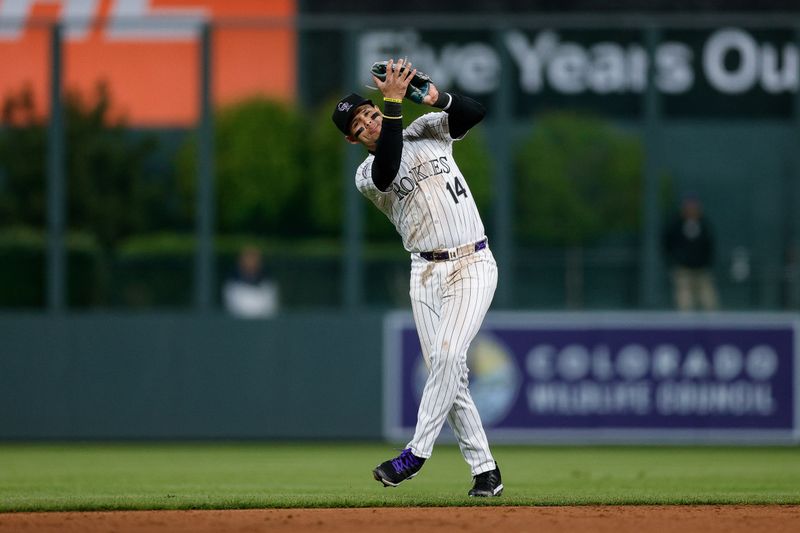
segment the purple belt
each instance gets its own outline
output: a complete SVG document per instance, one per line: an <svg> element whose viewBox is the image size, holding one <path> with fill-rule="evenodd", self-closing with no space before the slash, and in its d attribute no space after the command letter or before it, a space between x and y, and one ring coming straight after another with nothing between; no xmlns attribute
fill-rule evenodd
<svg viewBox="0 0 800 533"><path fill-rule="evenodd" d="M487 247L488 239L485 238L477 242L446 250L438 250L419 253L420 257L428 261L433 261L435 262L453 260L466 256L481 250Z"/></svg>

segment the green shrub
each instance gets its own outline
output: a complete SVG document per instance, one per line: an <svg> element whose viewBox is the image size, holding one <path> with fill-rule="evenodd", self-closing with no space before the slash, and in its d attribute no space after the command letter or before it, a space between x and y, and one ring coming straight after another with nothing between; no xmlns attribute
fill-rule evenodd
<svg viewBox="0 0 800 533"><path fill-rule="evenodd" d="M355 183L343 175L343 168L346 143L341 133L334 125L331 119L332 111L339 99L330 99L310 112L310 124L308 128L308 146L313 155L306 160L307 180L305 188L308 192L308 223L313 233L330 237L339 237L342 233L344 218L344 196L345 184Z"/></svg>
<svg viewBox="0 0 800 533"><path fill-rule="evenodd" d="M216 180L215 184L217 229L223 232L249 231L286 235L306 228L298 209L303 210L304 192L302 188L305 163L313 154L313 149L305 143L306 125L298 111L289 106L261 98L254 98L219 109L215 117L215 154ZM185 208L190 214L194 212L197 181L197 138L192 136L179 151L177 163L179 181L183 195ZM294 224L299 221L300 229Z"/></svg>
<svg viewBox="0 0 800 533"><path fill-rule="evenodd" d="M521 147L516 158L515 232L523 242L544 244L571 245L585 244L611 232L623 232L635 230L639 226L644 153L640 140L634 135L625 132L598 118L564 111L542 115L535 121L533 131Z"/></svg>
<svg viewBox="0 0 800 533"><path fill-rule="evenodd" d="M47 245L46 236L41 230L22 226L14 226L0 230L0 279L5 281L0 284L0 308L40 308L45 305L47 292L46 277ZM70 306L84 307L92 304L97 297L95 280L99 263L99 248L94 238L89 234L77 232L69 232L65 239L65 250L67 266L67 301Z"/></svg>
<svg viewBox="0 0 800 533"><path fill-rule="evenodd" d="M112 276L110 263L113 249L120 241L133 234L150 230L159 222L165 196L163 182L153 169L151 160L159 148L155 136L146 134L132 135L122 118L112 115L111 96L105 83L98 83L93 94L87 96L75 91L66 91L64 106L65 151L64 160L66 219L69 231L87 233L98 247L89 261L83 254L80 264L73 265L73 269L94 272L94 280L70 273L69 285L76 279L83 279L77 297L80 301L100 303L108 302L108 291ZM46 220L47 130L44 115L37 110L31 89L25 86L20 92L10 94L3 103L2 121L7 127L0 132L0 226L20 225L43 229Z"/></svg>
<svg viewBox="0 0 800 533"><path fill-rule="evenodd" d="M67 201L67 221L71 229L90 233L101 246L109 248L128 235L148 230L163 199L158 181L151 173L148 166L150 158L158 149L155 137L146 135L135 137L128 134L124 120L111 115L111 97L106 86L100 82L88 98L74 91L68 91L65 98L65 169ZM43 116L37 109L29 87L7 97L3 104L2 122L8 127L0 133L0 174L4 183L0 194L0 224L43 227L45 220L47 130Z"/></svg>

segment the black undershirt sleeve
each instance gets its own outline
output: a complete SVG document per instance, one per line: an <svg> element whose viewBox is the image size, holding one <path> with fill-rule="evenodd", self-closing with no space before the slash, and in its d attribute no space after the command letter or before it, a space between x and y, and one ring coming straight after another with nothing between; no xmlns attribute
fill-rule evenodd
<svg viewBox="0 0 800 533"><path fill-rule="evenodd" d="M381 133L378 139L372 169L372 181L378 189L384 192L389 189L400 167L403 144L402 131L402 119L393 117L402 117L402 105L394 102L385 102L384 116ZM471 98L456 94L441 93L439 100L433 106L445 109L449 116L449 126L451 138L455 139L459 138L484 118L486 111L483 105Z"/></svg>
<svg viewBox="0 0 800 533"><path fill-rule="evenodd" d="M481 121L485 117L486 110L484 106L475 100L466 96L449 93L443 93L434 105L443 109L449 114L449 126L451 138L456 139L461 137L470 129ZM452 100L445 98L449 94Z"/></svg>
<svg viewBox="0 0 800 533"><path fill-rule="evenodd" d="M403 144L402 131L402 118L396 118L402 116L402 104L386 101L384 108L384 115L381 132L378 139L372 169L372 180L376 187L383 192L387 191L398 172L400 167Z"/></svg>

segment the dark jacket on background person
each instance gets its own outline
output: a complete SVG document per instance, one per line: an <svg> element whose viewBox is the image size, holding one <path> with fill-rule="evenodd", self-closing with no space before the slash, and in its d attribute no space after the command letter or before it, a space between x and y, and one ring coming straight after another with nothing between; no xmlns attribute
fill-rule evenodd
<svg viewBox="0 0 800 533"><path fill-rule="evenodd" d="M701 269L710 268L713 262L714 244L712 232L708 221L702 216L696 219L689 219L679 216L668 225L663 235L663 245L666 256L671 265L694 269Z"/></svg>

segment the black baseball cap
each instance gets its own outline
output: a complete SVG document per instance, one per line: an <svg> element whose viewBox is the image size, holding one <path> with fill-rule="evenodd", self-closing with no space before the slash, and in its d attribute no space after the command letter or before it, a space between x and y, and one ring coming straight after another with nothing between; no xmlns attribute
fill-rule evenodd
<svg viewBox="0 0 800 533"><path fill-rule="evenodd" d="M338 102L332 116L333 122L346 136L350 135L349 127L357 108L362 105L367 104L373 105L372 101L361 96L355 93L352 93Z"/></svg>

